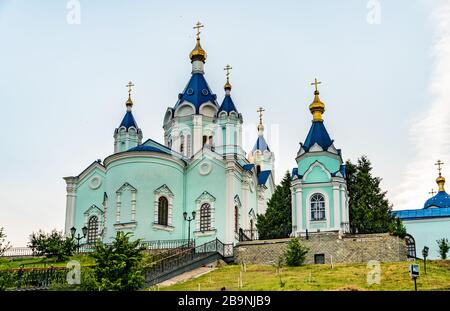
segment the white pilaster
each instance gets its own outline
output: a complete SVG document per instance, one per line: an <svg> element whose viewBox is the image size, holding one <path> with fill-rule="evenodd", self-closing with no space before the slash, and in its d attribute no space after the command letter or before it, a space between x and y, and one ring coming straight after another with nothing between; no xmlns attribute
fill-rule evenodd
<svg viewBox="0 0 450 311"><path fill-rule="evenodd" d="M302 218L303 213L302 196L303 198L302 189L303 188L299 187L295 189L296 207L296 212L297 218L296 223L297 221L297 231L300 232L302 231L304 227L303 222L303 216ZM308 228L309 228L309 223L307 224ZM307 217L307 223L308 221L308 215Z"/></svg>
<svg viewBox="0 0 450 311"><path fill-rule="evenodd" d="M340 202L339 197L340 199L339 185L334 185L333 188L333 201L334 207L333 205L334 211L334 224L333 228L340 228L340 220L339 222L340 216L340 211L339 204Z"/></svg>
<svg viewBox="0 0 450 311"><path fill-rule="evenodd" d="M193 118L193 154L197 153L198 151L202 149L202 141L203 137L202 128L202 115L194 115Z"/></svg>
<svg viewBox="0 0 450 311"><path fill-rule="evenodd" d="M66 185L67 183L66 189L67 193L66 198L66 208L65 229L65 234L68 235L70 234L70 229L74 226L75 222L75 218L76 190L76 183L74 178L66 178Z"/></svg>
<svg viewBox="0 0 450 311"><path fill-rule="evenodd" d="M233 178L234 166L233 162L229 161L226 165L226 216L225 239L225 243L234 243L234 203Z"/></svg>
<svg viewBox="0 0 450 311"><path fill-rule="evenodd" d="M131 221L135 221L136 219L136 191L131 191Z"/></svg>

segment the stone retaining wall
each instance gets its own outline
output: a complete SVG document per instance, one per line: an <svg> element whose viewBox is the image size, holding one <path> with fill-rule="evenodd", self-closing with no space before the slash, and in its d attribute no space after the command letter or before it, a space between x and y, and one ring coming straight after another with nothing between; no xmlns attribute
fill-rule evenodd
<svg viewBox="0 0 450 311"><path fill-rule="evenodd" d="M385 234L346 235L339 237L338 233L315 233L310 235L308 240L304 237L300 237L301 243L309 248L306 258L306 263L311 264L315 262L315 255L323 254L325 258L325 263L343 263L366 263L371 260L376 260L382 262L394 262L407 260L407 256L406 245L403 239ZM269 240L240 242L235 248L234 252L236 262L243 262L251 264L256 264L269 265L277 263L279 258L284 254L290 239L281 239L277 240Z"/></svg>

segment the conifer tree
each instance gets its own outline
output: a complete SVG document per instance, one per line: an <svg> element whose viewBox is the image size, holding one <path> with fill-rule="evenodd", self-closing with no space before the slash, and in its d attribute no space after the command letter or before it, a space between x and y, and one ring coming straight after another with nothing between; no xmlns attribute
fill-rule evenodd
<svg viewBox="0 0 450 311"><path fill-rule="evenodd" d="M350 226L353 232L362 233L382 233L389 232L392 234L397 235L403 238L406 233L404 225L392 215L392 206L386 197L386 191L382 191L380 187L381 178L372 176L372 166L370 161L366 156L362 156L358 161L356 165L351 163L348 159L346 164L347 184L349 199L349 208Z"/></svg>
<svg viewBox="0 0 450 311"><path fill-rule="evenodd" d="M277 186L275 191L267 204L268 207L265 214L257 216L257 226L259 237L259 239L272 239L288 237L292 231L292 221L291 190L290 192L291 178L289 172L287 172L280 185Z"/></svg>

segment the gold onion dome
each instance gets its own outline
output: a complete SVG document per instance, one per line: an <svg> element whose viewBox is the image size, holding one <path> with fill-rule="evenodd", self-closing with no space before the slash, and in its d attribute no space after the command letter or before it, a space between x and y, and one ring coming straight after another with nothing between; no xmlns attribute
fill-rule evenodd
<svg viewBox="0 0 450 311"><path fill-rule="evenodd" d="M206 61L207 55L206 51L202 48L200 43L200 39L198 36L197 41L195 48L192 50L190 54L190 58L192 62L198 60L204 62Z"/></svg>
<svg viewBox="0 0 450 311"><path fill-rule="evenodd" d="M230 84L228 80L227 81L225 85L224 84L224 89L225 91L230 90L232 89L232 85Z"/></svg>
<svg viewBox="0 0 450 311"><path fill-rule="evenodd" d="M437 185L438 183L439 188L439 192L444 191L446 190L444 189L445 181L446 181L444 177L440 175L436 180Z"/></svg>
<svg viewBox="0 0 450 311"><path fill-rule="evenodd" d="M315 85L315 89L314 96L315 94L314 101L310 104L309 109L310 111L313 116L313 122L323 122L322 115L324 113L325 109L325 105L320 99L319 94L320 94L317 87L322 82L318 82L315 78L315 82L311 83L311 85Z"/></svg>

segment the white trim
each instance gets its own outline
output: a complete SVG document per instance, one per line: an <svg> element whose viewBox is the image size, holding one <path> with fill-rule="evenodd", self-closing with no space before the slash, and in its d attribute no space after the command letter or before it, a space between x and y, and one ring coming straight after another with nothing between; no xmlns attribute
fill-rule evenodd
<svg viewBox="0 0 450 311"><path fill-rule="evenodd" d="M173 223L173 208L174 194L166 184L165 184L154 190L154 224L157 224L158 220L159 210L159 201L160 197L164 197L167 199L168 203L168 226L172 227ZM164 226L159 224L158 224L160 226Z"/></svg>
<svg viewBox="0 0 450 311"><path fill-rule="evenodd" d="M329 213L330 207L330 203L329 199L328 194L320 189L316 189L315 191L311 191L308 195L306 199L306 205L307 210L306 211L307 229L310 230L311 228L311 222L318 223L322 221L326 221L327 225L326 229L330 229L331 228L330 223L330 211ZM312 221L311 218L311 197L315 194L322 194L325 200L325 220L316 221Z"/></svg>
<svg viewBox="0 0 450 311"><path fill-rule="evenodd" d="M204 232L208 232L214 230L215 230L215 204L216 198L208 192L204 191L196 200L196 213L197 215L195 223L195 231L197 232L201 232L200 230L201 212L200 214L201 208L201 206L206 203L210 205L210 226L209 230Z"/></svg>
<svg viewBox="0 0 450 311"><path fill-rule="evenodd" d="M195 237L197 238L200 237L205 237L214 235L218 232L217 231L216 229L212 229L210 230L202 232L200 231L195 231L193 232Z"/></svg>
<svg viewBox="0 0 450 311"><path fill-rule="evenodd" d="M306 181L306 180L308 176L312 171L315 167L319 167L327 176L330 181L332 177L330 173L325 167L323 164L316 160L316 161L311 164L303 176L303 178L302 179Z"/></svg>
<svg viewBox="0 0 450 311"><path fill-rule="evenodd" d="M309 152L319 152L324 151L322 147L317 143L315 143L311 148L310 146Z"/></svg>
<svg viewBox="0 0 450 311"><path fill-rule="evenodd" d="M167 226L158 224L157 223L153 223L152 226L154 230L160 230L164 231L173 232L175 228L176 227L171 226Z"/></svg>
<svg viewBox="0 0 450 311"><path fill-rule="evenodd" d="M334 228L340 228L341 226L339 221L340 217L340 198L339 185L335 185L332 189L333 189L334 215Z"/></svg>

